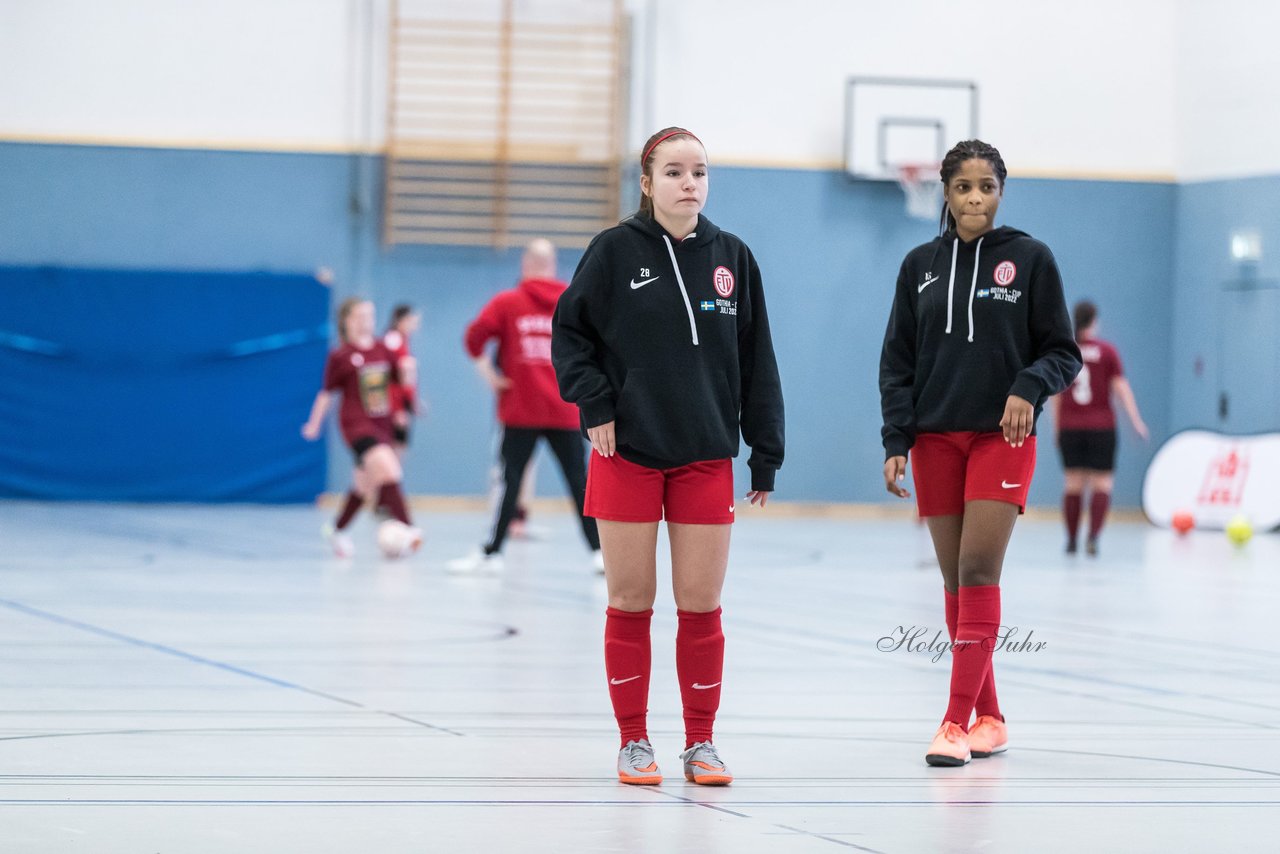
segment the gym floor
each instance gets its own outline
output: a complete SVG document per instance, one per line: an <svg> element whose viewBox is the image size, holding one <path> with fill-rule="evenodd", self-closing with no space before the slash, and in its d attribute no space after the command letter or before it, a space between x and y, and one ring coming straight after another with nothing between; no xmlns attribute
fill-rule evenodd
<svg viewBox="0 0 1280 854"><path fill-rule="evenodd" d="M1181 537L1132 521L1109 526L1098 558L1064 556L1059 526L1049 518L1024 518L1015 533L1002 580L1005 622L1026 645L995 652L997 683L1010 730L1009 752L956 769L929 768L922 757L946 705L949 657L895 646L914 627L924 645L943 627L941 585L925 531L904 517L808 518L741 509L725 597L726 675L716 742L738 781L724 789L685 783L676 757L683 744L674 662L675 607L662 584L656 613L650 731L668 780L658 788L624 788L614 777L617 741L601 664L605 591L568 513L538 514L543 538L509 543L501 576L449 577L443 563L475 547L488 525L483 512L419 511L425 549L407 561L382 560L373 549L374 520L364 516L353 530L360 552L352 562L331 558L317 532L328 513L312 507L208 507L0 503L0 852L41 852L511 852L1014 852L1271 850L1280 799L1280 676L1269 631L1280 608L1280 537L1263 534L1239 550L1213 531Z"/></svg>

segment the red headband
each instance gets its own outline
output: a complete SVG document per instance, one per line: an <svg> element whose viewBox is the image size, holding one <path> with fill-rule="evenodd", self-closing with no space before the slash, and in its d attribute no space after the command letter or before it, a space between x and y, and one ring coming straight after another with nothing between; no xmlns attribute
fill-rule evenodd
<svg viewBox="0 0 1280 854"><path fill-rule="evenodd" d="M642 169L649 156L658 145L671 137L683 135L691 137L701 145L701 141L693 134L687 130L679 129L665 134L652 143L645 151L641 159Z"/></svg>

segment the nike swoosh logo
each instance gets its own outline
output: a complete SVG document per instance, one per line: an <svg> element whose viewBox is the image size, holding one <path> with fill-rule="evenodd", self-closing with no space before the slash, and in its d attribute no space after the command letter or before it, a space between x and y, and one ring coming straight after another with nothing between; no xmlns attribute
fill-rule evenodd
<svg viewBox="0 0 1280 854"><path fill-rule="evenodd" d="M709 685L705 685L695 682L691 687L696 690L708 690L721 685L721 682L714 683Z"/></svg>
<svg viewBox="0 0 1280 854"><path fill-rule="evenodd" d="M728 512L732 513L735 512L735 507L734 505L730 505L728 511Z"/></svg>
<svg viewBox="0 0 1280 854"><path fill-rule="evenodd" d="M1002 488L1006 489L1010 489L1019 487L1023 484L1017 483L1012 484L1002 480Z"/></svg>
<svg viewBox="0 0 1280 854"><path fill-rule="evenodd" d="M656 281L659 277L654 277L640 282L636 282L633 278L630 283L630 287L633 289L638 289L651 282Z"/></svg>
<svg viewBox="0 0 1280 854"><path fill-rule="evenodd" d="M620 679L614 678L610 680L610 685L620 685L641 678L639 674L635 676L624 679Z"/></svg>
<svg viewBox="0 0 1280 854"><path fill-rule="evenodd" d="M939 280L940 277L934 277L930 278L926 278L926 281L918 286L918 293L923 292L923 290L933 283Z"/></svg>

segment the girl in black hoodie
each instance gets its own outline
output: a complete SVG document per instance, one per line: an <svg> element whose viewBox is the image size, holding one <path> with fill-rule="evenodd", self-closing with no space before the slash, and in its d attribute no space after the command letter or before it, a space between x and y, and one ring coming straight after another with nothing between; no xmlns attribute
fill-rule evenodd
<svg viewBox="0 0 1280 854"><path fill-rule="evenodd" d="M719 703L724 643L718 607L727 565L734 500L731 459L738 453L740 432L752 449L750 502L764 507L783 457L783 405L758 266L743 241L719 229L700 213L707 195L707 154L697 137L680 127L654 133L641 151L641 210L593 239L557 307L553 323L552 356L563 398L579 406L583 431L592 444L586 494L586 514L597 518L609 595L605 632L605 658L610 694L622 739L617 772L622 783L656 785L662 779L646 729L652 607L656 592L656 543L659 520L667 519L679 629L675 648L686 730L686 749L681 755L687 780L720 786L733 780L712 743L712 728Z"/></svg>
<svg viewBox="0 0 1280 854"><path fill-rule="evenodd" d="M901 498L911 495L902 485L910 452L920 516L926 518L943 575L947 625L953 644L950 703L925 759L930 765L961 765L1006 749L1008 733L997 702L991 663L1000 624L1000 573L1014 522L1024 509L1035 461L1035 422L1046 399L1068 387L1081 365L1055 260L1047 247L1019 230L993 226L1008 170L996 148L971 139L953 147L940 168L945 198L940 236L910 252L902 264L882 352L880 369L886 489Z"/></svg>

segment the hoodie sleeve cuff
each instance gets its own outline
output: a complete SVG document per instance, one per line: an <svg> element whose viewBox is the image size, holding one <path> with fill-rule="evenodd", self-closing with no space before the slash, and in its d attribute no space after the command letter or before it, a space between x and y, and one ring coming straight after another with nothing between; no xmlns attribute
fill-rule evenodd
<svg viewBox="0 0 1280 854"><path fill-rule="evenodd" d="M615 420L616 415L614 401L611 396L604 396L581 404L580 408L584 423L587 428L593 428Z"/></svg>
<svg viewBox="0 0 1280 854"><path fill-rule="evenodd" d="M907 456L910 448L910 444L905 436L898 435L886 438L883 443L885 448L885 459L886 461L896 456Z"/></svg>
<svg viewBox="0 0 1280 854"><path fill-rule="evenodd" d="M773 492L775 485L776 468L758 467L753 466L751 469L751 490L757 492Z"/></svg>
<svg viewBox="0 0 1280 854"><path fill-rule="evenodd" d="M1016 377L1009 394L1023 399L1034 405L1039 405L1042 395L1042 387L1038 379L1023 373Z"/></svg>

